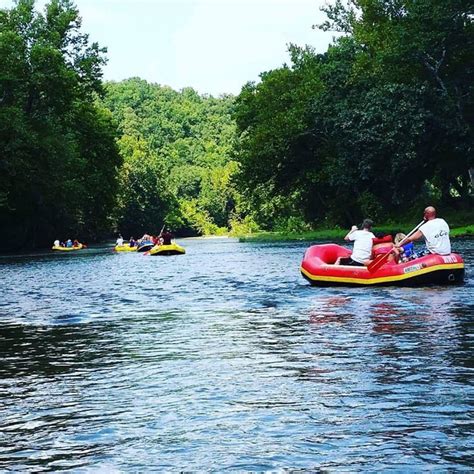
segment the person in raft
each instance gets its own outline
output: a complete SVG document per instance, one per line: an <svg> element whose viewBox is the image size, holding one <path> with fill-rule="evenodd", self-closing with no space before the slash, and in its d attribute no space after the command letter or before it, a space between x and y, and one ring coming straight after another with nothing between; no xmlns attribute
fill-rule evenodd
<svg viewBox="0 0 474 474"><path fill-rule="evenodd" d="M163 232L161 233L159 237L162 239L162 244L165 245L171 245L172 238L174 237L172 233L170 232L169 228L165 228Z"/></svg>
<svg viewBox="0 0 474 474"><path fill-rule="evenodd" d="M405 233L397 233L394 238L394 247L398 246L401 242L404 245L399 246L399 250L396 248L392 249L392 253L396 256L395 259L396 262L402 261L403 264L410 260L416 258L413 242L403 243L403 242L406 237ZM392 258L392 262L394 257L389 257L388 262Z"/></svg>
<svg viewBox="0 0 474 474"><path fill-rule="evenodd" d="M138 242L140 245L147 243L152 242L152 236L147 233L143 233L145 234L138 240Z"/></svg>
<svg viewBox="0 0 474 474"><path fill-rule="evenodd" d="M431 254L448 255L451 253L451 245L449 237L450 228L444 219L436 217L436 209L429 205L424 211L424 219L426 222L411 236L406 239L402 244L406 244L420 239L424 237L426 246L426 251L423 251L417 254L418 257L431 253ZM400 245L396 245L394 249L400 251Z"/></svg>
<svg viewBox="0 0 474 474"><path fill-rule="evenodd" d="M353 241L354 243L353 251L350 257L340 257L336 260L335 265L365 266L369 264L372 252L373 240L375 237L371 230L373 225L373 221L369 219L364 219L362 226L362 230L359 230L355 224L344 238L347 241Z"/></svg>
<svg viewBox="0 0 474 474"><path fill-rule="evenodd" d="M116 245L119 246L123 246L124 241L122 236L120 233L119 236L116 241Z"/></svg>

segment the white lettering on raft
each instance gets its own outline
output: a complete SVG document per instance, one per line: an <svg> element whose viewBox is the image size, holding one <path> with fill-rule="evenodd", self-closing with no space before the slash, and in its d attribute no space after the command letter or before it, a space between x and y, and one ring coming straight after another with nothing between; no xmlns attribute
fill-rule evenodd
<svg viewBox="0 0 474 474"><path fill-rule="evenodd" d="M455 263L457 262L457 258L454 256L443 256L443 261L446 263Z"/></svg>
<svg viewBox="0 0 474 474"><path fill-rule="evenodd" d="M421 265L423 264L416 264L418 265L413 265L409 267L404 268L404 273L408 273L419 270L424 267Z"/></svg>

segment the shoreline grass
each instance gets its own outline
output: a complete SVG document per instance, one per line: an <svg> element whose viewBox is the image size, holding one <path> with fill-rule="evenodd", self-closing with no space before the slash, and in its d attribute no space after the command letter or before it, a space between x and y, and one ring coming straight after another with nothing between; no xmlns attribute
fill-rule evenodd
<svg viewBox="0 0 474 474"><path fill-rule="evenodd" d="M337 228L335 229L324 229L302 232L258 232L250 234L240 235L234 235L241 242L260 242L283 241L289 241L293 240L302 241L329 240L342 240L349 230ZM391 224L379 226L373 229L374 233L382 232L386 233L407 232L411 230L410 225L398 224ZM467 225L469 226L455 227L450 230L450 238L474 237L474 225Z"/></svg>

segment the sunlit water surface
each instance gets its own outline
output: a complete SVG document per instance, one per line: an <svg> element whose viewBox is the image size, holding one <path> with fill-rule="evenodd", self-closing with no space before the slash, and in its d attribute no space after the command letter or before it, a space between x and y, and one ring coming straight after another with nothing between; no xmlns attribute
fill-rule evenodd
<svg viewBox="0 0 474 474"><path fill-rule="evenodd" d="M473 278L469 272L474 260L474 241L454 241L454 249L463 255L469 269L463 287L400 288L311 288L298 271L306 243L242 244L231 239L181 240L187 251L185 256L149 257L139 254L115 254L106 246L65 254L46 253L0 257L0 466L1 470L34 471L86 470L91 471L229 470L334 469L377 471L383 470L468 469L474 466Z"/></svg>

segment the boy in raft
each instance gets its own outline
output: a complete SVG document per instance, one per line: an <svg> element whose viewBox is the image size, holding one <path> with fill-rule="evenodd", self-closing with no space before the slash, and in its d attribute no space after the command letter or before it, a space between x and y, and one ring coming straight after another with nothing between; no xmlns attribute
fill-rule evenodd
<svg viewBox="0 0 474 474"><path fill-rule="evenodd" d="M406 236L405 234L400 232L395 235L394 242L395 246L392 250L393 256L390 256L388 262L390 259L394 260L398 263L400 260L404 263L416 257L414 250L414 246L413 242L405 243L401 246L398 244L402 243Z"/></svg>
<svg viewBox="0 0 474 474"><path fill-rule="evenodd" d="M344 238L347 241L353 241L354 243L353 251L350 257L340 257L336 260L335 265L365 266L369 264L372 252L373 239L376 237L371 230L373 225L373 221L369 219L364 219L362 226L362 230L359 230L355 224Z"/></svg>

